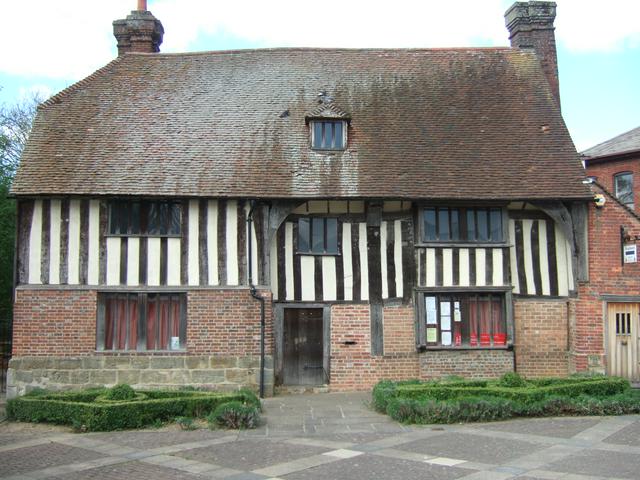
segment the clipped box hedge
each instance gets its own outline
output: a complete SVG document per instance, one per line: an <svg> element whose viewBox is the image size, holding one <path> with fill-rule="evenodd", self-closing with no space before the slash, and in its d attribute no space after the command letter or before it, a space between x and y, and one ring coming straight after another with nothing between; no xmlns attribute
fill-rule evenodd
<svg viewBox="0 0 640 480"><path fill-rule="evenodd" d="M627 379L600 376L594 377L577 376L561 378L524 379L514 372L503 375L499 380L479 381L440 380L424 381L413 380L401 382L381 381L373 389L373 405L376 410L389 415L395 420L407 423L452 423L474 421L489 421L517 417L573 415L611 415L640 413L640 392L632 390Z"/></svg>
<svg viewBox="0 0 640 480"><path fill-rule="evenodd" d="M97 397L104 395L107 389L92 389L76 392L50 393L25 396L7 401L7 415L10 420L29 422L43 422L73 426L88 431L106 431L122 429L140 428L157 422L172 420L176 417L203 417L215 410L218 406L228 402L235 401L259 407L259 400L252 392L242 391L227 393L196 391L140 391L146 398L111 402L96 401Z"/></svg>
<svg viewBox="0 0 640 480"><path fill-rule="evenodd" d="M540 401L551 396L557 396L576 397L581 395L598 396L609 396L622 393L630 388L629 381L621 378L595 378L591 379L568 379L563 382L555 382L545 386L528 385L524 387L504 387L497 385L489 385L485 387L448 385L444 384L423 384L401 385L396 388L396 397L420 400L426 399L441 400L451 400L469 397L492 397L513 400L525 404L529 404Z"/></svg>

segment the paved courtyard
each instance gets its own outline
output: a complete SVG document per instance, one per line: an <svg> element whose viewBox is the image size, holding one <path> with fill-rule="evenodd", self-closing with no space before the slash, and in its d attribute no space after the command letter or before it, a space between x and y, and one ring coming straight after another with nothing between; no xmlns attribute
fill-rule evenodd
<svg viewBox="0 0 640 480"><path fill-rule="evenodd" d="M577 418L530 419L495 423L442 426L402 426L368 409L369 394L323 394L279 397L266 400L265 425L254 431L211 431L205 428L194 431L181 431L174 426L156 430L77 434L58 426L0 423L0 479L185 479L271 479L302 480L329 479L463 479L467 480L538 479L590 480L599 479L640 479L640 416Z"/></svg>

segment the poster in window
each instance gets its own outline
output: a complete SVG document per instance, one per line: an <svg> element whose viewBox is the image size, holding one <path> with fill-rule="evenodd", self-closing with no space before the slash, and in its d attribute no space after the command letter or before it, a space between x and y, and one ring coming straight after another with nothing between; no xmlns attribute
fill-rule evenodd
<svg viewBox="0 0 640 480"><path fill-rule="evenodd" d="M435 328L427 328L427 343L433 343L437 342L437 329Z"/></svg>
<svg viewBox="0 0 640 480"><path fill-rule="evenodd" d="M437 322L436 300L435 297L425 297L425 301L426 319L427 324L436 324Z"/></svg>
<svg viewBox="0 0 640 480"><path fill-rule="evenodd" d="M452 337L451 332L444 332L444 330L441 334L441 342L443 346L450 346L452 343Z"/></svg>
<svg viewBox="0 0 640 480"><path fill-rule="evenodd" d="M441 329L444 330L451 330L451 317L442 315L441 318Z"/></svg>
<svg viewBox="0 0 640 480"><path fill-rule="evenodd" d="M450 303L448 302L440 302L440 307L441 315L444 316L450 316Z"/></svg>
<svg viewBox="0 0 640 480"><path fill-rule="evenodd" d="M457 322L461 322L461 317L460 304L459 302L455 302L454 305L454 321Z"/></svg>

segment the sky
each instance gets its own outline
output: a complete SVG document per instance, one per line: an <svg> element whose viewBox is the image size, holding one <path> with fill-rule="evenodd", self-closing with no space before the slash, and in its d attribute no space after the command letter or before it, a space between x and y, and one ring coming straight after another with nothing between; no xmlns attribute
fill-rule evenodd
<svg viewBox="0 0 640 480"><path fill-rule="evenodd" d="M411 48L508 46L508 34L504 24L504 13L513 0L396 0L392 2L375 0L325 0L318 2L295 0L148 0L148 8L163 24L165 32L161 52L179 52L274 47L396 47ZM581 151L640 125L640 0L557 0L556 28L562 112L577 149ZM136 0L5 0L0 21L0 103L12 104L35 92L49 96L87 76L117 56L116 45L112 32L112 21L124 17L137 6Z"/></svg>

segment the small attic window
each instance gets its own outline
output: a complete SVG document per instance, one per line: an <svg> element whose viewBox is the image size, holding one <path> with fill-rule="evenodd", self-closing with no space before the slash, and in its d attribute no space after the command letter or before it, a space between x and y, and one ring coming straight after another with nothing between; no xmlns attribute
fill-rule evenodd
<svg viewBox="0 0 640 480"><path fill-rule="evenodd" d="M346 121L342 120L332 120L316 119L311 122L311 144L313 149L320 150L344 150L346 143Z"/></svg>

